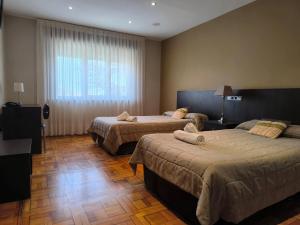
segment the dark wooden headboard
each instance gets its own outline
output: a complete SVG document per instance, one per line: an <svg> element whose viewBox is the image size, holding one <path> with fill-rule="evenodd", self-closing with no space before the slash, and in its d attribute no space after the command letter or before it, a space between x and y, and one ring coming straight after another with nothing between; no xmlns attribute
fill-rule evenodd
<svg viewBox="0 0 300 225"><path fill-rule="evenodd" d="M276 119L290 121L294 124L300 124L300 88L292 88L288 89L248 89L234 90L234 94L237 96L242 96L242 101L225 101L225 109L224 111L226 120L241 122L253 119ZM214 91L177 91L177 107L188 107L190 112L201 112L207 114L210 119L220 119L222 98L214 95Z"/></svg>

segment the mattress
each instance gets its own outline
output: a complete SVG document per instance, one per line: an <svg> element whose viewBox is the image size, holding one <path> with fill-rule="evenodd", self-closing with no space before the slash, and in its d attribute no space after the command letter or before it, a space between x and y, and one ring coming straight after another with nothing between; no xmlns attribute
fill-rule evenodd
<svg viewBox="0 0 300 225"><path fill-rule="evenodd" d="M116 117L96 117L93 121L89 129L89 133L95 133L103 138L103 146L112 154L116 154L119 148L123 144L133 142L137 142L143 135L155 133L165 133L172 132L176 130L183 129L186 124L193 121L193 119L175 119L168 116L137 116L137 122L117 121Z"/></svg>
<svg viewBox="0 0 300 225"><path fill-rule="evenodd" d="M256 212L264 208L282 200L300 191L300 139L280 137L277 140L249 134L247 131L239 129L227 129L229 130L209 131L201 132L207 141L200 145L192 145L175 139L172 134L154 134L143 136L138 143L129 162L134 171L138 164L143 164L156 174L199 199L195 214L202 225L211 225L215 223L221 218L229 222L237 223Z"/></svg>

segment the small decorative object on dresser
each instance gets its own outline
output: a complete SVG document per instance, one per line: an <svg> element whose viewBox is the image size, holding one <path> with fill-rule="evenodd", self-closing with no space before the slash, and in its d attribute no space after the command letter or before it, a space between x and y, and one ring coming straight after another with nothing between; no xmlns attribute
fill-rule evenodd
<svg viewBox="0 0 300 225"><path fill-rule="evenodd" d="M42 111L44 113L42 113L44 121L43 122L41 125L43 140L43 153L47 152L46 151L46 135L45 131L46 127L46 120L48 120L50 115L50 108L48 104L44 104Z"/></svg>
<svg viewBox="0 0 300 225"><path fill-rule="evenodd" d="M229 122L231 121L222 122L222 123L218 120L206 120L208 121L204 121L204 131L215 130L232 129L236 127L239 123L237 122Z"/></svg>
<svg viewBox="0 0 300 225"><path fill-rule="evenodd" d="M21 106L21 93L25 92L24 91L24 83L22 82L14 82L14 92L18 93L18 102Z"/></svg>

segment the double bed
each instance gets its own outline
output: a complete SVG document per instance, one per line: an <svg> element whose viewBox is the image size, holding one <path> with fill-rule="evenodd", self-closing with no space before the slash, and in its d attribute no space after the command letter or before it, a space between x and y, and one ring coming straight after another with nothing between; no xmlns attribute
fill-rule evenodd
<svg viewBox="0 0 300 225"><path fill-rule="evenodd" d="M165 113L167 114L156 116L137 116L137 122L118 121L116 117L97 117L93 120L91 125L89 129L89 132L95 141L111 154L113 155L120 154L125 154L132 153L137 142L143 135L155 133L170 133L176 130L183 129L186 124L191 122L195 124L200 131L203 127L203 121L207 120L207 116L199 113L189 113L182 119L173 119L170 113Z"/></svg>
<svg viewBox="0 0 300 225"><path fill-rule="evenodd" d="M300 144L299 129L294 129L297 134L287 134L276 139L272 139L250 134L249 135L247 126L240 126L239 128L215 131L205 131L200 133L205 137L205 142L199 145L192 145L181 141L174 138L173 134L154 134L143 136L138 143L129 163L135 171L137 164L143 164L144 170L146 187L164 201L172 208L184 217L193 223L200 223L204 225L211 225L222 219L228 222L238 223L258 211L297 193L300 191Z"/></svg>

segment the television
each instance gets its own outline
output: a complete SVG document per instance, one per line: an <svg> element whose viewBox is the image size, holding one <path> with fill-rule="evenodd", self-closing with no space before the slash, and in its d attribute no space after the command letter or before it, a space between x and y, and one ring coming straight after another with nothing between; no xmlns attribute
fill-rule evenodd
<svg viewBox="0 0 300 225"><path fill-rule="evenodd" d="M2 20L3 16L3 1L5 0L0 0L0 29L2 28L2 24L3 18Z"/></svg>

